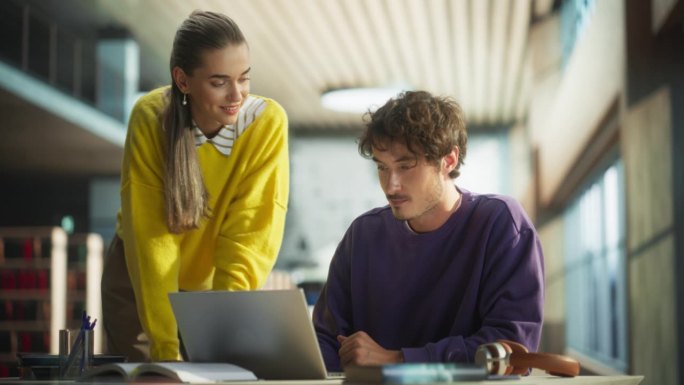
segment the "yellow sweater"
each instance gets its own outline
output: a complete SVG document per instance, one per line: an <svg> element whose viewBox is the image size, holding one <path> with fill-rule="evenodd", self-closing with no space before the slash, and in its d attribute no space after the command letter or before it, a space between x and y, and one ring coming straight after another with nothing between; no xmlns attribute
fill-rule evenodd
<svg viewBox="0 0 684 385"><path fill-rule="evenodd" d="M180 234L169 233L165 219L163 175L164 165L163 133L160 122L168 86L153 91L141 98L132 111L124 152L121 191L122 206L118 217L117 234L123 239L127 263L143 328L151 340L151 359L156 360L174 360L179 358L177 327L168 298L168 293L180 291L213 290L251 290L261 286L274 265L282 241L289 190L289 169L287 135L287 117L281 106L271 99L249 96L261 112L240 113L238 134L229 155L222 154L212 142L205 142L196 148L209 198L210 218L204 220L200 228Z"/></svg>

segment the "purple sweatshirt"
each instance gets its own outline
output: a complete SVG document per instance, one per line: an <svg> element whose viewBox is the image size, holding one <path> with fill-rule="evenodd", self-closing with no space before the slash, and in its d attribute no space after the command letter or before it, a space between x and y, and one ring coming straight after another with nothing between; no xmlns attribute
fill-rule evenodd
<svg viewBox="0 0 684 385"><path fill-rule="evenodd" d="M360 216L353 222L340 243L331 262L328 278L314 309L313 320L323 357L329 371L340 371L337 334L347 336L363 330L385 349L402 350L406 362L473 362L475 351L480 344L502 339L518 341L534 352L538 348L543 318L543 289L544 281L542 248L533 225L518 202L511 198L497 195L481 195L459 189L463 194L461 206L442 227L429 233L417 234L409 229L406 222L396 219L388 206L372 210Z"/></svg>

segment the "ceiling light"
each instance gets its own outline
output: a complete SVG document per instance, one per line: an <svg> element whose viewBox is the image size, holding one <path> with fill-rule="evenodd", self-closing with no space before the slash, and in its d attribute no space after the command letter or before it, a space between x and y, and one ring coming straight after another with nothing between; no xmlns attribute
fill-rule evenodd
<svg viewBox="0 0 684 385"><path fill-rule="evenodd" d="M322 106L328 109L340 112L355 113L364 113L370 110L373 111L385 104L388 100L409 89L408 87L394 86L392 87L364 88L351 88L335 89L325 92L321 97Z"/></svg>

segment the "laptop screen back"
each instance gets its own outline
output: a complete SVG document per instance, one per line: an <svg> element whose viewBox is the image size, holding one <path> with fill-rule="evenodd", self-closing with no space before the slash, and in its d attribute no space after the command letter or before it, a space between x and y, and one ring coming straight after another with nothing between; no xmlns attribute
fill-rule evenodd
<svg viewBox="0 0 684 385"><path fill-rule="evenodd" d="M232 292L224 291L171 293L169 296L189 362L227 362L246 368L262 379L326 379L326 371L307 307L304 294L301 290L246 291Z"/></svg>

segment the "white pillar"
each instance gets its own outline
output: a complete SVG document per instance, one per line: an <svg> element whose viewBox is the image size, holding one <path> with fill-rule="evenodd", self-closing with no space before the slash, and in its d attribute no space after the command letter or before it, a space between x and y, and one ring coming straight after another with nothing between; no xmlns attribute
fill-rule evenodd
<svg viewBox="0 0 684 385"><path fill-rule="evenodd" d="M97 85L97 96L96 100L97 108L109 115L126 123L138 91L140 70L139 65L139 46L131 37L127 36L120 37L105 37L100 39L97 45L97 60L98 64Z"/></svg>

